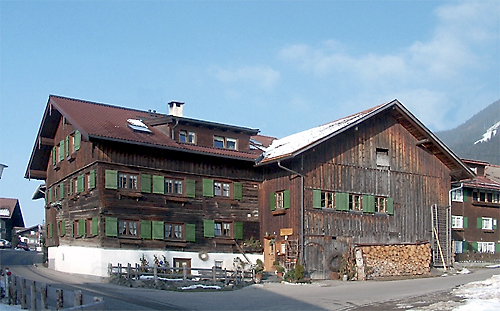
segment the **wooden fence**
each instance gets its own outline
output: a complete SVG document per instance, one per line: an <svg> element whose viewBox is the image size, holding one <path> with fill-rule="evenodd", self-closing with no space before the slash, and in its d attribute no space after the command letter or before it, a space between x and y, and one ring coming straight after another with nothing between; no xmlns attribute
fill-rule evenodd
<svg viewBox="0 0 500 311"><path fill-rule="evenodd" d="M200 282L204 284L219 285L227 286L231 284L236 286L245 281L255 282L255 271L234 270L230 270L213 267L211 268L192 268L184 266L182 267L170 267L154 265L152 266L142 266L136 263L133 267L130 263L125 266L119 263L115 267L110 263L108 266L108 275L111 277L123 278L129 280L140 280L151 279L155 288L158 286L159 281L172 282L179 282L183 285L192 284L195 282Z"/></svg>
<svg viewBox="0 0 500 311"><path fill-rule="evenodd" d="M105 303L102 297L95 297L84 294L79 290L66 290L44 283L30 280L11 274L9 277L5 276L6 292L8 303L14 305L20 305L21 309L40 310L105 310Z"/></svg>

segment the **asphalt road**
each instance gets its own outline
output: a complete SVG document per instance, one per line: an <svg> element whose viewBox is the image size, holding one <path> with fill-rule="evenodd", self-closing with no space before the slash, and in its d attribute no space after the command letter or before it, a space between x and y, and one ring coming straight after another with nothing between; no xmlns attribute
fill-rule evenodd
<svg viewBox="0 0 500 311"><path fill-rule="evenodd" d="M22 252L10 250L0 250L0 255L2 263L6 262L14 273L36 281L42 281L52 284L57 284L66 289L79 289L91 295L104 297L107 310L356 310L368 310L370 306L385 306L384 310L390 310L391 302L414 298L421 300L427 297L447 297L439 294L450 292L456 286L474 281L484 280L495 274L500 274L500 269L475 269L472 274L450 276L389 281L344 282L340 281L321 281L311 284L299 285L275 283L257 284L233 291L201 292L176 292L124 287L78 276L58 272L38 266L29 265L29 255ZM395 303L393 310L398 310ZM13 266L13 262L20 263Z"/></svg>

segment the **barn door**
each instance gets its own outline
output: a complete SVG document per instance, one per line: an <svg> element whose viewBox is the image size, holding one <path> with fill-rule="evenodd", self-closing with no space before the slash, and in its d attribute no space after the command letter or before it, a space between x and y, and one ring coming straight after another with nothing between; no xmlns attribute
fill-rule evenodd
<svg viewBox="0 0 500 311"><path fill-rule="evenodd" d="M306 245L305 252L305 262L307 266L307 271L309 272L312 279L323 279L327 278L326 271L327 273L327 268L325 262L324 253L324 249L322 245L315 243L310 243Z"/></svg>

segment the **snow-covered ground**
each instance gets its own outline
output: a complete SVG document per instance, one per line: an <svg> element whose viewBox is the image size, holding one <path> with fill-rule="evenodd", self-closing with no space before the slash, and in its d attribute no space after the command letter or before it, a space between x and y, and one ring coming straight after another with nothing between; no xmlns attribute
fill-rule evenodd
<svg viewBox="0 0 500 311"><path fill-rule="evenodd" d="M454 311L496 311L500 310L500 275L495 275L490 278L483 281L473 282L463 285L453 291L453 294L467 299L467 303L454 309Z"/></svg>

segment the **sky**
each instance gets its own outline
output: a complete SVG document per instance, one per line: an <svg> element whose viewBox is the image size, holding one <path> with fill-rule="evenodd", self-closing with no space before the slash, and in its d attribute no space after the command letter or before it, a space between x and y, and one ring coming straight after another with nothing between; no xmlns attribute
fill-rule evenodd
<svg viewBox="0 0 500 311"><path fill-rule="evenodd" d="M48 98L50 94L133 108L168 113L166 102L184 101L184 116L199 119L259 129L261 134L279 138L320 125L395 99L404 105L432 131L452 129L500 98L500 0L465 1L339 1L0 1L0 163L7 165L0 180L0 197L19 198L26 226L44 223L44 200L31 201L32 194L42 181L23 179Z"/></svg>

